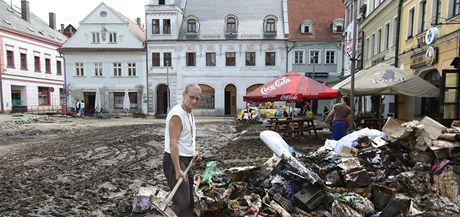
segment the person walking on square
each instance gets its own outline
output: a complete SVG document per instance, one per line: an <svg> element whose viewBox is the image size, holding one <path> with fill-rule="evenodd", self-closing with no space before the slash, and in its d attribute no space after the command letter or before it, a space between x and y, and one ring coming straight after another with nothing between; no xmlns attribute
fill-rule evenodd
<svg viewBox="0 0 460 217"><path fill-rule="evenodd" d="M201 88L195 84L188 84L182 93L183 99L181 103L173 107L169 112L166 119L164 152L163 163L163 169L169 188L172 190L177 182L180 178L184 179L173 198L173 202L171 209L175 212L177 216L182 217L194 216L193 171L190 169L187 174L183 172L193 159L198 159L199 155L196 143L196 132L195 119L191 110L197 107L202 93Z"/></svg>
<svg viewBox="0 0 460 217"><path fill-rule="evenodd" d="M80 116L83 117L85 113L85 103L82 99L80 105Z"/></svg>
<svg viewBox="0 0 460 217"><path fill-rule="evenodd" d="M75 104L75 113L78 118L80 115L80 111L81 105L79 100L77 99L76 103Z"/></svg>
<svg viewBox="0 0 460 217"><path fill-rule="evenodd" d="M328 121L332 120L332 139L336 140L340 140L343 137L347 135L348 127L352 124L351 121L351 109L349 105L349 97L347 96L343 96L340 103L335 104L331 111L328 115L326 119L326 121Z"/></svg>

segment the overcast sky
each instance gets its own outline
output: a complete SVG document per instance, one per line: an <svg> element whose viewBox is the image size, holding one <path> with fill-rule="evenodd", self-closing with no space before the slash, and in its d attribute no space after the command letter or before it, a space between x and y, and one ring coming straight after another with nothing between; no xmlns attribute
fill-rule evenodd
<svg viewBox="0 0 460 217"><path fill-rule="evenodd" d="M61 23L66 25L71 24L78 29L79 22L85 18L90 13L102 2L124 15L133 21L139 16L144 24L145 15L144 6L150 0L29 0L30 11L35 14L48 23L48 13L52 12L56 13L56 20L57 28L59 29ZM13 5L20 7L21 3L21 0L2 0L8 3L13 2Z"/></svg>

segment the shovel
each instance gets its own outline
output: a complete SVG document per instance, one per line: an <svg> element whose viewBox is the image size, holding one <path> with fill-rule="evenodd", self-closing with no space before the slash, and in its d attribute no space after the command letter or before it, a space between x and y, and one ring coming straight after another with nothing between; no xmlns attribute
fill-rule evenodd
<svg viewBox="0 0 460 217"><path fill-rule="evenodd" d="M169 202L170 202L181 184L184 180L183 178L180 178L170 193L169 193L167 198L162 203L153 198L152 197L150 201L154 208L160 212L160 213L169 217L174 217L178 216L174 213L174 211L168 207L167 206ZM193 158L187 167L184 172L184 173L186 176L193 163L194 159Z"/></svg>

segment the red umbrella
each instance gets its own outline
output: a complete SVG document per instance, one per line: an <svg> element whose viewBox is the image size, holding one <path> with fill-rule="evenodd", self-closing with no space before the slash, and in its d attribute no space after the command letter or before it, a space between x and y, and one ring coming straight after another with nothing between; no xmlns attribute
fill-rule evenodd
<svg viewBox="0 0 460 217"><path fill-rule="evenodd" d="M244 96L243 100L247 102L257 102L280 101L300 101L303 99L329 99L338 98L339 92L312 79L293 71L291 71L276 78L261 86Z"/></svg>

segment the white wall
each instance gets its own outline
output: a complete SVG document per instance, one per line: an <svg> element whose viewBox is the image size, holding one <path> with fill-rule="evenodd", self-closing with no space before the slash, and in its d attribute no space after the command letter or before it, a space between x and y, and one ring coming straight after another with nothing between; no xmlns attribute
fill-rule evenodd
<svg viewBox="0 0 460 217"><path fill-rule="evenodd" d="M171 106L179 103L182 99L182 89L189 83L205 84L214 88L215 92L215 109L205 113L208 115L224 115L224 92L226 85L231 84L235 85L237 92L237 110L244 108L246 104L243 100L247 88L255 84L263 84L277 76L285 73L285 52L284 41L264 41L203 41L197 42L193 41L163 42L160 44L154 44L148 45L148 58L151 59L151 52L159 52L161 59L164 52L172 52L172 67L169 68L169 79L171 90ZM156 87L160 84L166 84L166 67L163 67L163 60L161 60L161 67L153 67L149 66L149 88L152 92L148 93L153 96L152 105L154 111L156 108ZM225 66L225 52L236 52L236 66ZM245 52L256 52L256 66L245 66ZM276 66L265 66L265 52L276 52ZM186 66L186 52L196 52L196 66ZM206 66L206 52L216 52L216 66ZM198 109L195 114L201 114Z"/></svg>

